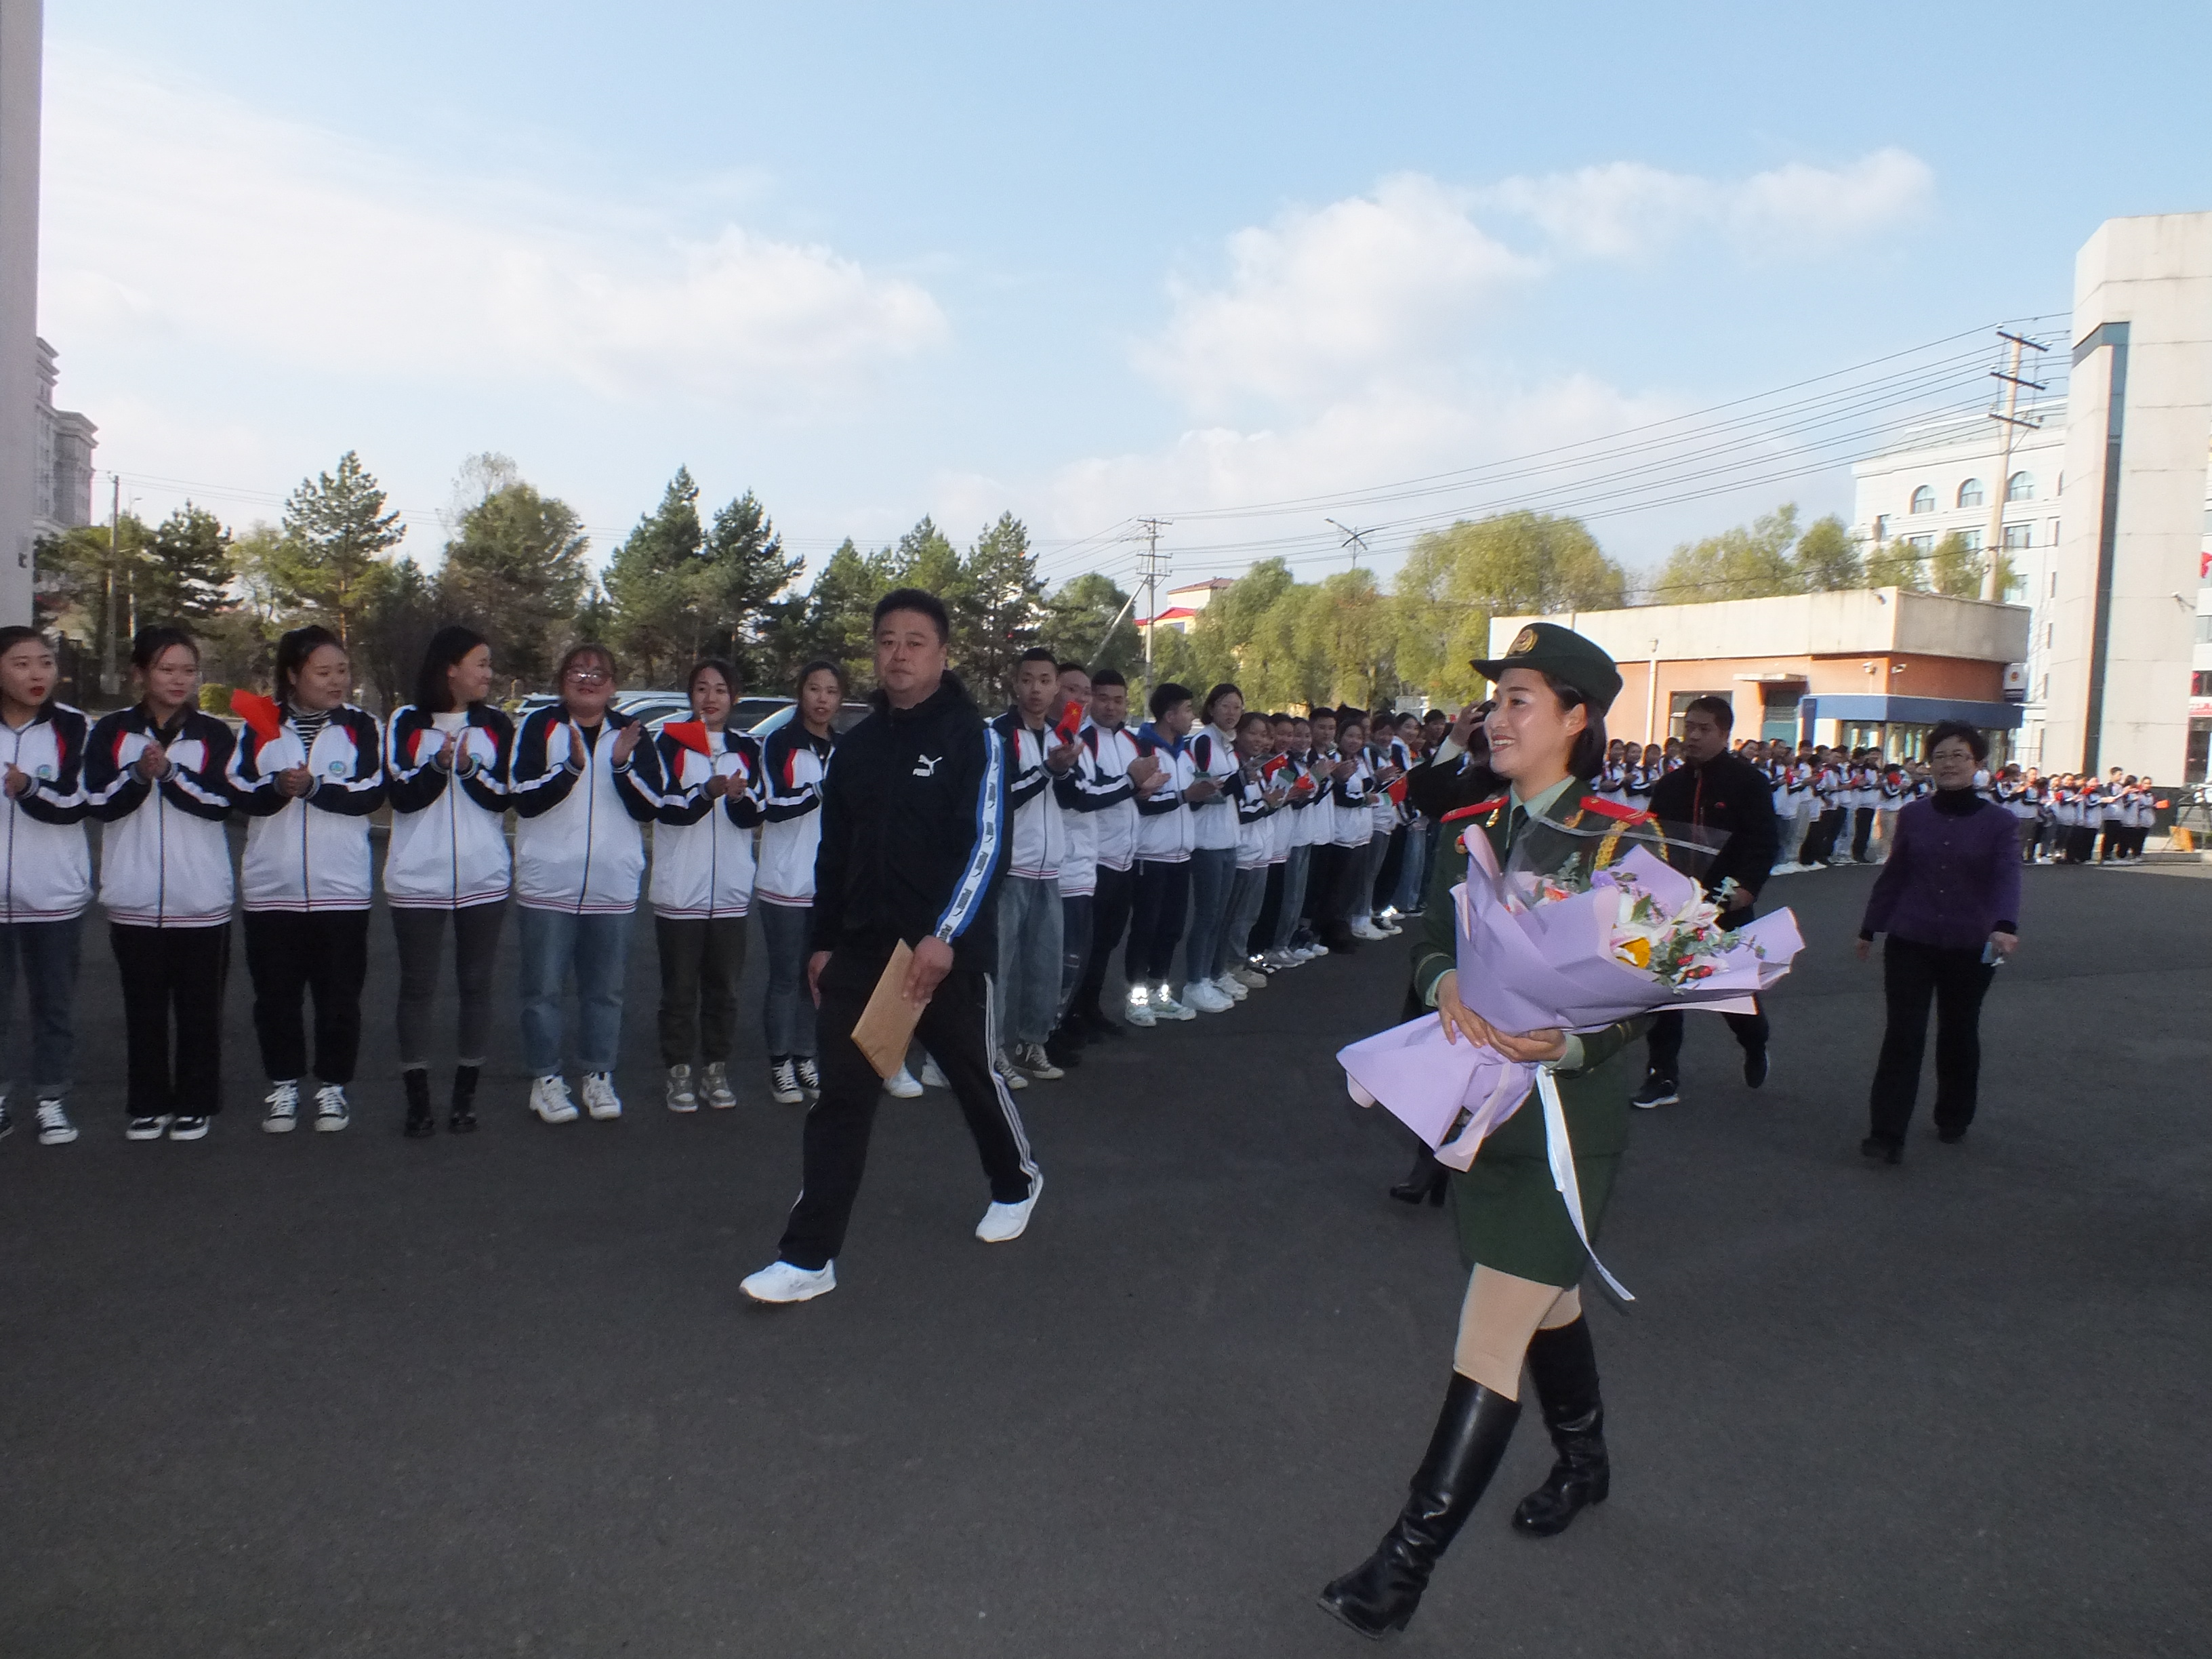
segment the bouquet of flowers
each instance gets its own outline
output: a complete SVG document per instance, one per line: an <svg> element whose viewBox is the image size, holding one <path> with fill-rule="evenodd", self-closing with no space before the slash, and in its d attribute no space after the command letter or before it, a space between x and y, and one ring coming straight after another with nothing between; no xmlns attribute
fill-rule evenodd
<svg viewBox="0 0 2212 1659"><path fill-rule="evenodd" d="M1803 942L1788 910L1729 927L1729 882L1710 897L1696 872L1707 867L1721 838L1664 827L1640 814L1624 819L1605 812L1590 827L1540 820L1530 826L1502 872L1485 835L1469 831L1468 878L1452 891L1456 937L1456 994L1462 1003L1500 1031L1594 1031L1622 1019L1675 1007L1750 1012L1752 996L1784 976ZM1487 1047L1449 1040L1433 1013L1347 1046L1339 1054L1352 1096L1363 1105L1381 1104L1412 1128L1449 1167L1468 1169L1484 1139L1534 1094L1543 1102L1553 1175L1579 1231L1583 1224L1563 1114L1549 1067L1510 1061Z"/></svg>

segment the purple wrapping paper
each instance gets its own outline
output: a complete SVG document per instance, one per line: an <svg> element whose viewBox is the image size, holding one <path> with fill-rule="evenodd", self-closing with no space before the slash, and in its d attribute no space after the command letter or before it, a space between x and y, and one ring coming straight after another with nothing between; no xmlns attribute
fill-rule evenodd
<svg viewBox="0 0 2212 1659"><path fill-rule="evenodd" d="M1585 1031L1666 1008L1748 1012L1751 995L1784 977L1803 942L1786 908L1747 924L1740 932L1765 950L1764 958L1747 944L1724 955L1715 975L1679 992L1643 969L1612 959L1608 939L1622 896L1619 888L1602 886L1530 909L1510 906L1499 896L1497 866L1483 837L1469 836L1469 881L1450 893L1458 921L1456 990L1462 1002L1500 1030L1517 1033L1552 1027ZM1468 1168L1483 1139L1528 1099L1539 1067L1509 1061L1488 1048L1447 1041L1433 1013L1348 1045L1339 1053L1352 1096L1363 1105L1380 1104L1418 1134L1450 1168ZM1697 894L1697 884L1638 848L1618 862L1671 911Z"/></svg>

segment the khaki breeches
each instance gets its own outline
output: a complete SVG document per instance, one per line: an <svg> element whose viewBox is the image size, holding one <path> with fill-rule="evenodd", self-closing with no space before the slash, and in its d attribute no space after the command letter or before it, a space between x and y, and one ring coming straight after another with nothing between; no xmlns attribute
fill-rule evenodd
<svg viewBox="0 0 2212 1659"><path fill-rule="evenodd" d="M1530 1340L1536 1330L1557 1328L1571 1323L1582 1315L1578 1289L1535 1282L1478 1265L1473 1271L1462 1306L1455 1352L1455 1371L1506 1398L1517 1400L1524 1358Z"/></svg>

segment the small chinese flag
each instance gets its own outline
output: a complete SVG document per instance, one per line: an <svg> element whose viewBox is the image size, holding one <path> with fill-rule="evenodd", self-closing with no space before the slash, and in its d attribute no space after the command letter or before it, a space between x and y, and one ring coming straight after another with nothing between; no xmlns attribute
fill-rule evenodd
<svg viewBox="0 0 2212 1659"><path fill-rule="evenodd" d="M1405 802L1407 792L1407 779L1401 776L1387 786L1385 793L1393 802L1401 805Z"/></svg>
<svg viewBox="0 0 2212 1659"><path fill-rule="evenodd" d="M240 718L262 742L272 741L282 731L283 715L278 706L271 698L247 690L233 690L229 705L231 712Z"/></svg>
<svg viewBox="0 0 2212 1659"><path fill-rule="evenodd" d="M693 720L683 722L666 722L661 728L663 733L684 747L704 757L711 757L714 751L709 734L702 721Z"/></svg>
<svg viewBox="0 0 2212 1659"><path fill-rule="evenodd" d="M1060 746L1073 743L1076 739L1085 716L1084 706L1079 701L1071 700L1064 705L1054 730Z"/></svg>
<svg viewBox="0 0 2212 1659"><path fill-rule="evenodd" d="M1277 755L1264 763L1261 769L1262 780L1272 780L1290 762L1287 755Z"/></svg>

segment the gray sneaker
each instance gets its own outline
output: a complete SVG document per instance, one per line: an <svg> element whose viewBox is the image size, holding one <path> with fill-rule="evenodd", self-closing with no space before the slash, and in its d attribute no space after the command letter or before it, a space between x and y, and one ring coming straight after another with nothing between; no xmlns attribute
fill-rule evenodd
<svg viewBox="0 0 2212 1659"><path fill-rule="evenodd" d="M64 1102L58 1098L49 1098L38 1101L36 1109L40 1144L46 1146L68 1144L78 1139L78 1131L70 1118Z"/></svg>
<svg viewBox="0 0 2212 1659"><path fill-rule="evenodd" d="M728 1081L726 1062L714 1061L708 1064L704 1068L701 1087L708 1105L716 1109L733 1109L737 1103L737 1097Z"/></svg>
<svg viewBox="0 0 2212 1659"><path fill-rule="evenodd" d="M679 1063L667 1067L665 1101L668 1109L678 1113L693 1113L698 1109L698 1099L692 1085L690 1066Z"/></svg>

